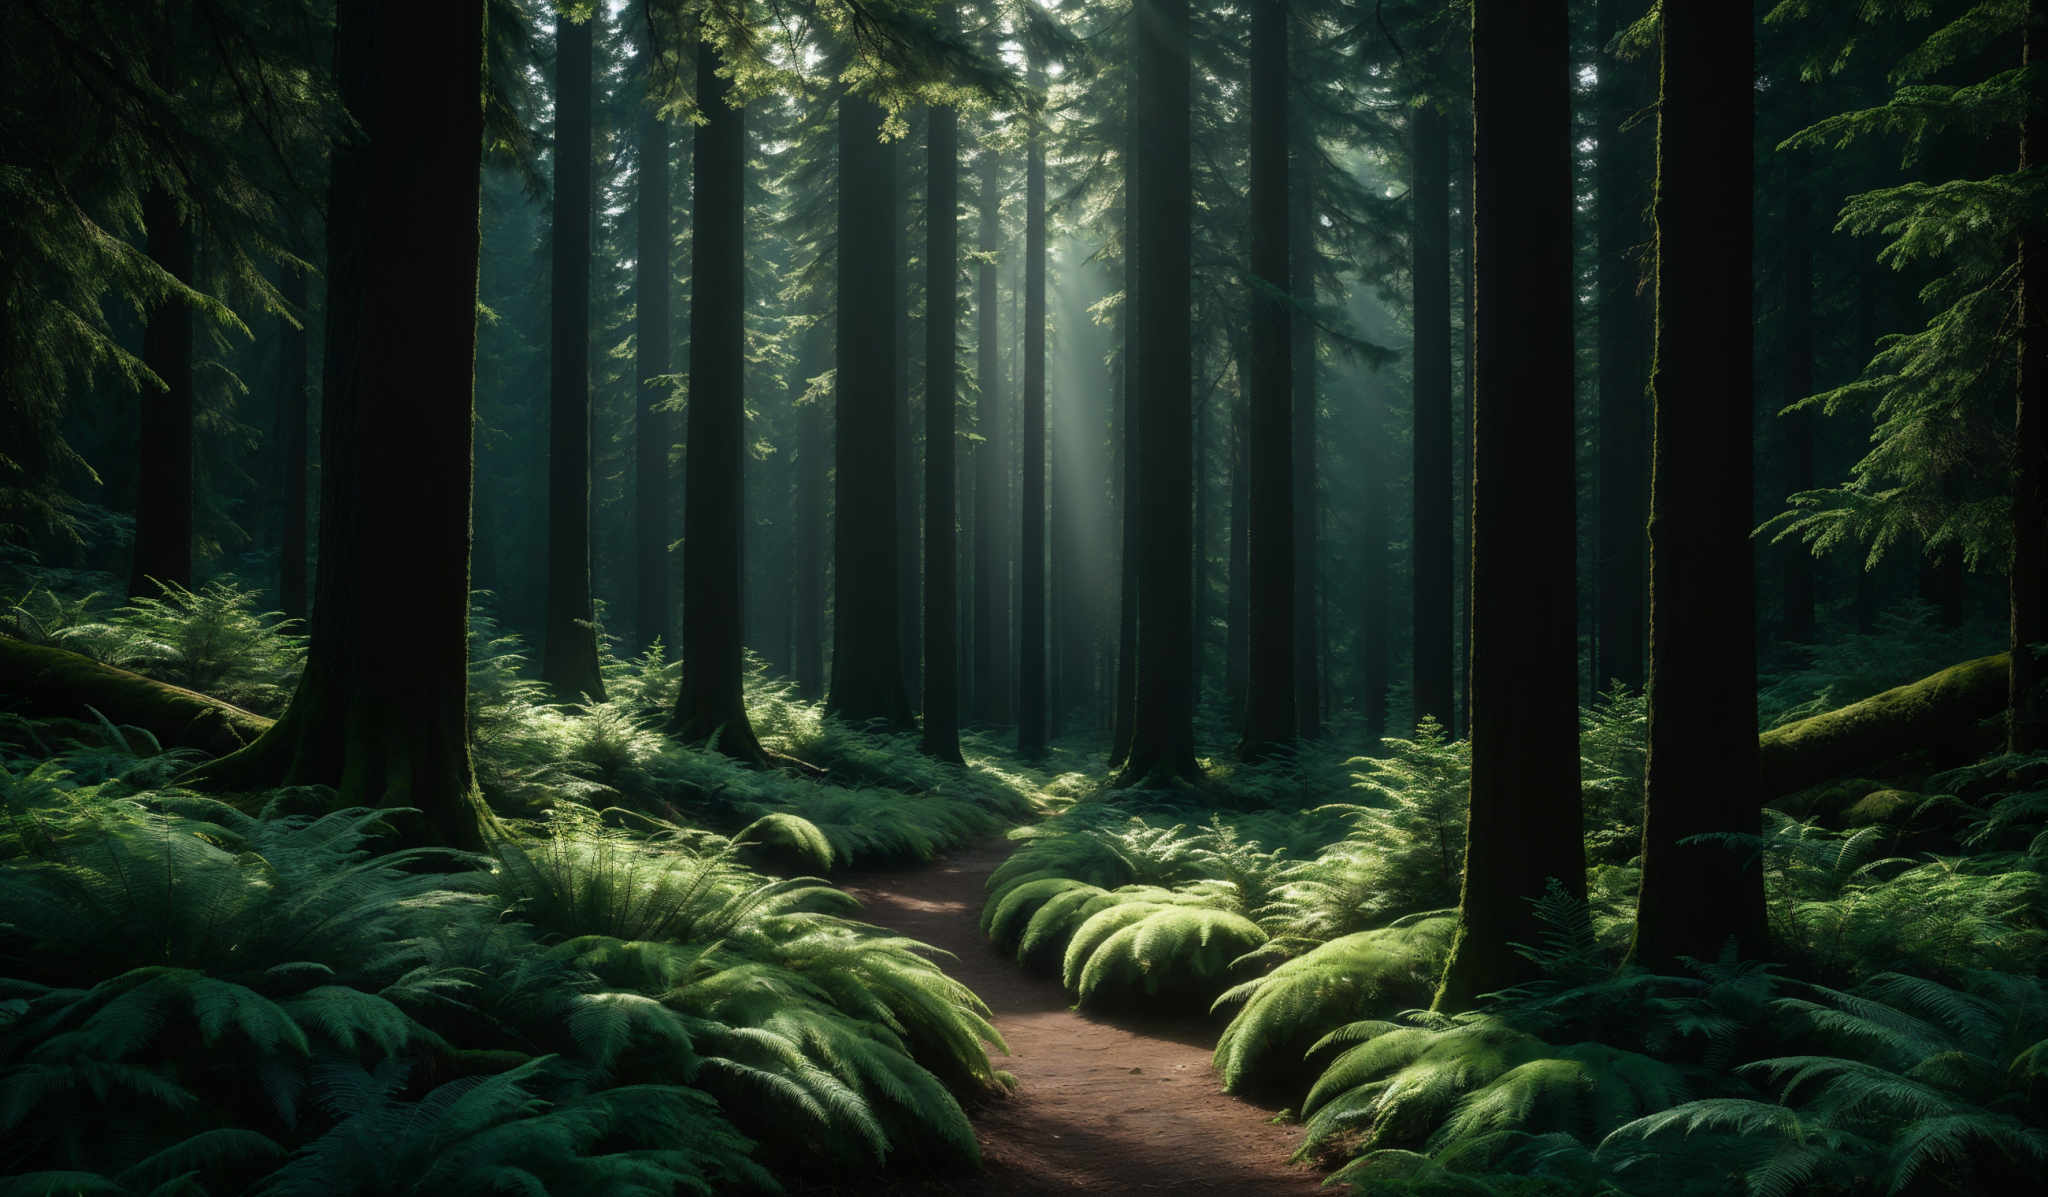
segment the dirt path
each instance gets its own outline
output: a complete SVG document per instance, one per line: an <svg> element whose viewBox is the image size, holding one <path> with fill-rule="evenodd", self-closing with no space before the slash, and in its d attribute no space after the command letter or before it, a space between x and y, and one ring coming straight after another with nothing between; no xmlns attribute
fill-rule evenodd
<svg viewBox="0 0 2048 1197"><path fill-rule="evenodd" d="M1183 1190L1236 1194L1306 1194L1319 1192L1319 1176L1287 1161L1299 1139L1299 1129L1270 1124L1271 1112L1221 1093L1208 1065L1215 1027L1192 1021L1120 1027L1073 1011L1059 983L1029 974L988 946L977 925L986 878L1010 847L998 839L914 873L850 874L838 883L865 904L860 917L956 954L946 971L971 986L988 1004L1013 1054L994 1063L1016 1075L1018 1090L974 1112L987 1170L983 1176L895 1185L895 1191L977 1195L1107 1193Z"/></svg>

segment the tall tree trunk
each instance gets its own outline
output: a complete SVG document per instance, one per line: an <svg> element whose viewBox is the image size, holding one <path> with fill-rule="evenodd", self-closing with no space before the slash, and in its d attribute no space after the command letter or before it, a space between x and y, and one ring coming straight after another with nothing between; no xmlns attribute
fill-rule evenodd
<svg viewBox="0 0 2048 1197"><path fill-rule="evenodd" d="M659 405L667 398L668 385L652 381L671 372L671 246L670 127L651 102L642 105L639 115L636 197L635 334L635 486L634 497L637 648L643 649L665 635L670 625L669 496L670 420ZM642 47L642 70L650 82L658 68L650 27L650 44Z"/></svg>
<svg viewBox="0 0 2048 1197"><path fill-rule="evenodd" d="M1138 497L1142 552L1138 621L1138 658L1131 749L1118 781L1123 784L1179 784L1199 775L1193 740L1194 695L1187 647L1192 635L1188 564L1191 551L1190 327L1192 178L1191 174L1189 20L1188 0L1138 0L1138 87L1142 135L1138 164L1147 217L1138 224L1141 298L1138 315L1141 367L1139 421L1144 430L1148 464Z"/></svg>
<svg viewBox="0 0 2048 1197"><path fill-rule="evenodd" d="M542 674L557 698L603 700L590 577L590 457L591 421L589 368L592 213L592 78L594 18L579 23L559 16L557 30L552 246L551 371L549 438L548 596Z"/></svg>
<svg viewBox="0 0 2048 1197"><path fill-rule="evenodd" d="M1316 456L1318 403L1316 324L1299 313L1291 321L1292 450L1295 578L1295 719L1299 736L1318 739L1322 730L1322 675L1327 623L1318 617L1321 596L1319 536L1320 506ZM1306 105L1292 107L1289 131L1291 167L1288 228L1290 276L1295 301L1301 310L1314 308L1320 259L1315 236L1315 191L1320 151L1314 133L1314 117ZM1288 30L1292 56L1289 87L1292 91L1310 70L1304 22L1293 19Z"/></svg>
<svg viewBox="0 0 2048 1197"><path fill-rule="evenodd" d="M1199 707L1205 675L1211 577L1209 554L1210 505L1206 466L1210 459L1211 399L1205 379L1203 355L1198 353L1193 366L1191 388L1195 399L1194 422L1194 449L1193 544L1191 585L1192 593L1191 683Z"/></svg>
<svg viewBox="0 0 2048 1197"><path fill-rule="evenodd" d="M1375 434L1360 465L1365 472L1360 527L1361 540L1358 567L1362 586L1358 655L1361 711L1369 748L1374 747L1388 730L1388 694L1391 684L1389 552L1388 486L1384 478L1384 450Z"/></svg>
<svg viewBox="0 0 2048 1197"><path fill-rule="evenodd" d="M797 404L798 450L795 502L795 608L792 652L799 697L815 702L824 695L824 636L826 576L826 499L830 455L824 402L813 398ZM807 394L808 374L816 367L817 333L803 333L796 374L790 389L800 398Z"/></svg>
<svg viewBox="0 0 2048 1197"><path fill-rule="evenodd" d="M129 596L156 596L167 586L189 587L193 581L193 442L195 387L193 363L193 308L184 298L173 296L151 309L143 334L143 362L164 386L161 392L145 388L140 405L134 548ZM176 202L167 192L152 187L143 200L149 257L182 284L195 283L192 233L181 218ZM166 71L156 74L169 86Z"/></svg>
<svg viewBox="0 0 2048 1197"><path fill-rule="evenodd" d="M1241 393L1233 397L1229 472L1230 510L1230 534L1225 618L1226 629L1225 699L1230 719L1240 720L1245 708L1250 666L1249 653L1249 441L1246 406Z"/></svg>
<svg viewBox="0 0 2048 1197"><path fill-rule="evenodd" d="M1786 188L1784 221L1787 250L1783 262L1782 292L1784 349L1781 407L1788 406L1814 393L1812 298L1812 250L1809 234L1808 195L1796 177ZM1796 540L1782 548L1782 617L1778 639L1804 645L1815 640L1815 559L1805 542ZM1777 417L1785 442L1785 490L1788 495L1811 490L1815 484L1815 438L1812 412L1787 412Z"/></svg>
<svg viewBox="0 0 2048 1197"><path fill-rule="evenodd" d="M1046 527L1045 482L1046 452L1045 321L1046 184L1043 130L1034 122L1028 135L1027 154L1023 389L1021 452L1019 579L1018 744L1020 753L1029 759L1042 755L1047 745L1046 579L1045 574ZM1030 65L1031 87L1043 89L1043 70L1034 55Z"/></svg>
<svg viewBox="0 0 2048 1197"><path fill-rule="evenodd" d="M908 730L912 721L904 686L901 650L897 512L899 394L895 390L894 275L891 256L895 182L893 155L881 140L882 112L872 100L848 93L839 99L839 180L834 555L835 583L833 661L828 711L855 723L875 721L892 730Z"/></svg>
<svg viewBox="0 0 2048 1197"><path fill-rule="evenodd" d="M910 391L909 313L912 302L909 271L910 183L908 156L899 140L887 144L894 184L894 214L891 224L891 302L894 351L893 386L896 397L898 479L895 492L900 643L904 690L913 712L917 709L921 688L921 647L920 550L918 498L920 483Z"/></svg>
<svg viewBox="0 0 2048 1197"><path fill-rule="evenodd" d="M1455 716L1453 696L1453 594L1451 329L1449 282L1449 137L1445 116L1432 102L1411 109L1413 226L1411 240L1413 263L1413 619L1414 715L1418 722L1429 716L1448 728Z"/></svg>
<svg viewBox="0 0 2048 1197"><path fill-rule="evenodd" d="M1859 275L1856 297L1857 330L1855 342L1859 355L1853 359L1851 381L1862 373L1864 358L1875 346L1879 321L1878 309L1881 286L1891 285L1892 274L1880 264L1866 262ZM1873 568L1860 545L1854 550L1860 563L1857 575L1855 610L1858 634L1869 635L1876 633L1883 597L1878 568ZM1879 568L1891 565L1887 560Z"/></svg>
<svg viewBox="0 0 2048 1197"><path fill-rule="evenodd" d="M2043 431L2044 379L2048 379L2048 226L2048 222L2037 209L2022 226L2019 247L2019 370L2015 418L2014 551L2009 575L2010 651L2008 747L2014 752L2036 751L2048 745L2048 702L2044 702L2038 665L2029 647L2048 639L2048 582L2044 582L2044 554L2048 554L2048 440ZM2042 65L2042 49L2048 42L2048 0L2029 0L2022 63L2030 70L2029 105L2021 125L2020 170L2038 165L2048 153L2043 122L2048 119L2048 69Z"/></svg>
<svg viewBox="0 0 2048 1197"><path fill-rule="evenodd" d="M923 751L942 760L962 764L958 738L958 660L955 426L958 303L957 276L958 145L956 109L933 107L928 114L928 197L927 208L925 521ZM953 18L948 8L942 18L949 29Z"/></svg>
<svg viewBox="0 0 2048 1197"><path fill-rule="evenodd" d="M1642 882L1633 955L1649 968L1676 967L1681 956L1712 960L1732 941L1745 958L1757 959L1765 949L1763 874L1748 847L1694 839L1704 835L1757 835L1760 831L1753 584L1751 311L1753 47L1750 9L1709 0L1665 0L1662 30L1662 71L1654 216L1657 258L1656 327L1651 389L1655 421L1650 531L1649 733Z"/></svg>
<svg viewBox="0 0 2048 1197"><path fill-rule="evenodd" d="M1118 639L1112 711L1112 743L1109 765L1112 770L1120 769L1128 758L1135 710L1138 607L1141 545L1138 502L1143 445L1138 419L1142 400L1138 389L1141 373L1138 313L1140 298L1139 228L1143 219L1140 206L1140 104L1136 85L1140 42L1134 24L1127 26L1126 45L1128 77L1123 185L1124 297L1119 323L1123 341L1123 371L1120 399L1123 415L1120 449Z"/></svg>
<svg viewBox="0 0 2048 1197"><path fill-rule="evenodd" d="M365 135L334 148L329 209L320 537L307 664L287 711L256 743L205 771L208 783L233 790L304 784L336 787L341 804L417 808L401 825L410 838L468 849L482 847L486 822L468 750L466 688L479 187L482 135L484 0L422 5L369 0L340 8L334 66L342 100Z"/></svg>
<svg viewBox="0 0 2048 1197"><path fill-rule="evenodd" d="M980 154L977 186L979 213L978 239L982 255L976 277L977 339L977 381L976 424L983 438L975 449L975 565L974 636L975 666L972 673L977 721L999 725L1012 720L1009 677L1009 567L1005 533L1009 515L1000 348L998 253L1001 239L999 177L999 161L993 148L984 147Z"/></svg>
<svg viewBox="0 0 2048 1197"><path fill-rule="evenodd" d="M1461 738L1469 737L1471 716L1472 579L1471 552L1473 525L1473 486L1476 455L1475 418L1476 378L1474 212L1474 174L1470 143L1470 104L1465 109L1466 136L1459 171L1462 214L1459 229L1463 298L1462 325L1462 473L1457 492L1458 524L1464 535L1457 558L1457 587L1461 606L1458 653L1460 716L1453 733Z"/></svg>
<svg viewBox="0 0 2048 1197"><path fill-rule="evenodd" d="M281 384L279 392L278 449L282 499L279 588L281 609L287 616L304 621L307 615L308 558L309 354L309 334L306 324L310 319L307 279L303 273L286 266L282 279L281 291L299 325L281 330Z"/></svg>
<svg viewBox="0 0 2048 1197"><path fill-rule="evenodd" d="M1257 0L1251 11L1250 80L1251 155L1249 189L1251 269L1255 280L1250 300L1249 457L1249 676L1238 756L1254 762L1291 749L1296 736L1296 582L1293 456L1293 404L1289 250L1287 0Z"/></svg>
<svg viewBox="0 0 2048 1197"><path fill-rule="evenodd" d="M1638 690L1643 685L1647 573L1647 396L1650 311L1648 290L1639 286L1640 269L1631 254L1644 243L1650 161L1643 144L1647 131L1623 127L1650 106L1648 65L1605 55L1599 60L1598 149L1595 159L1596 212L1597 468L1594 675L1600 686L1616 680ZM1624 0L1598 0L1597 40L1605 48L1632 13Z"/></svg>
<svg viewBox="0 0 2048 1197"><path fill-rule="evenodd" d="M745 433L745 113L730 103L731 81L718 73L719 54L712 42L699 41L696 70L698 111L704 120L695 133L690 322L690 385L686 432L682 681L672 723L677 736L689 744L712 740L719 751L750 764L766 762L745 710L742 581Z"/></svg>
<svg viewBox="0 0 2048 1197"><path fill-rule="evenodd" d="M1531 967L1512 946L1540 942L1532 904L1554 879L1576 896L1585 893L1577 727L1575 459L1572 315L1572 151L1569 24L1564 0L1475 0L1473 33L1476 253L1476 449L1474 502L1471 795L1458 927L1437 999L1439 1009L1464 1009L1479 995L1526 980Z"/></svg>

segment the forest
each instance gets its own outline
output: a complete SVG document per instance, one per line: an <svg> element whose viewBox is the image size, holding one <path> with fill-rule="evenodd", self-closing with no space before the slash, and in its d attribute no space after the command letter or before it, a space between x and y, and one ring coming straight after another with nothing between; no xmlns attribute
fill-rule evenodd
<svg viewBox="0 0 2048 1197"><path fill-rule="evenodd" d="M0 1195L960 1194L1909 1195L2022 1192L2048 1174L2048 333L2048 0L8 0L0 9Z"/></svg>

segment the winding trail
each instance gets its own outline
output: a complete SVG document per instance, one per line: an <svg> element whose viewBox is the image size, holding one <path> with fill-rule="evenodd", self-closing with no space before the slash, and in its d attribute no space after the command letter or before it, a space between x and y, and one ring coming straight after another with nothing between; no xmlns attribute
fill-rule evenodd
<svg viewBox="0 0 2048 1197"><path fill-rule="evenodd" d="M977 1176L894 1180L890 1192L974 1195L1112 1193L1179 1190L1223 1194L1307 1194L1320 1192L1318 1174L1289 1162L1300 1129L1272 1124L1270 1111L1221 1093L1209 1066L1214 1024L1188 1019L1113 1024L1073 1010L1059 982L1029 974L988 945L977 926L986 880L1011 847L997 838L913 872L854 873L835 880L864 904L860 918L954 953L945 969L986 1000L1012 1054L994 1062L1017 1077L1017 1091L972 1111L987 1170Z"/></svg>

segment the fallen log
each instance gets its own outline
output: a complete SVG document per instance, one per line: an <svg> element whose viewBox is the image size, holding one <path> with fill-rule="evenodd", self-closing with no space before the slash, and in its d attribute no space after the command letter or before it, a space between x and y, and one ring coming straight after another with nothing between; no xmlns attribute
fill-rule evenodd
<svg viewBox="0 0 2048 1197"><path fill-rule="evenodd" d="M115 724L137 727L149 732L164 747L194 748L219 757L246 746L271 725L272 720L209 696L61 649L0 636L0 708L31 718L82 719L96 711Z"/></svg>
<svg viewBox="0 0 2048 1197"><path fill-rule="evenodd" d="M2007 709L2009 657L2001 653L1957 664L1921 679L1845 706L1764 732L1759 742L1766 801L1845 775L1868 773L1873 767L1910 753L1932 750L1974 756L1996 745L2000 729L1987 723Z"/></svg>

